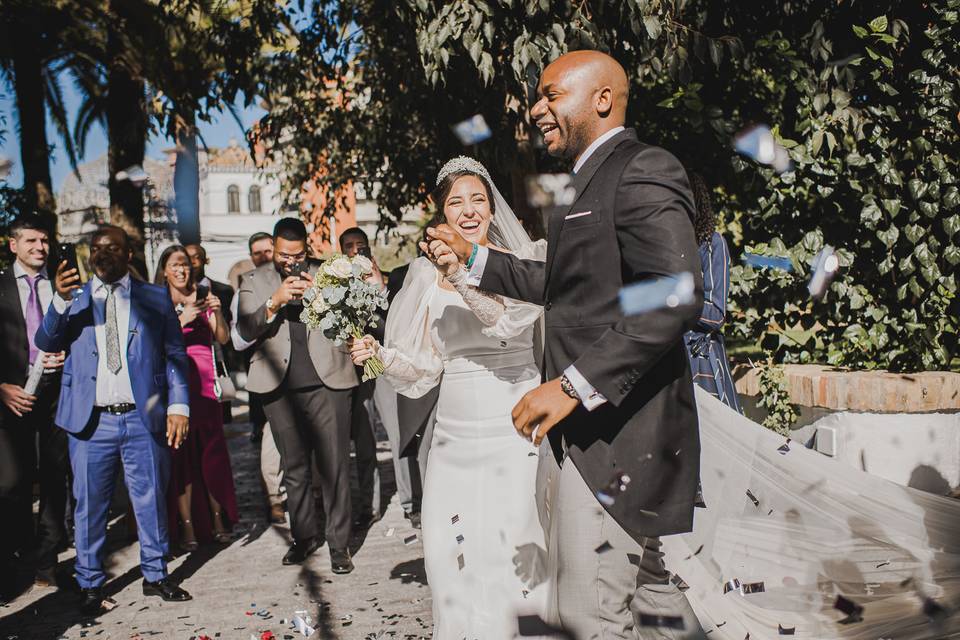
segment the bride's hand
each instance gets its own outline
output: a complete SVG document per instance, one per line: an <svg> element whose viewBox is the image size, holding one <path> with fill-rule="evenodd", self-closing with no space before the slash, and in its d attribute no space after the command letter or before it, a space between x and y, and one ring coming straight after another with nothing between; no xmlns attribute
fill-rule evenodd
<svg viewBox="0 0 960 640"><path fill-rule="evenodd" d="M457 247L458 243L465 244L464 240L458 236L446 225L441 225L435 229L428 229L429 235L434 239L429 242L419 242L420 248L443 276L450 276L460 269L461 263ZM468 247L472 250L472 244L467 244Z"/></svg>
<svg viewBox="0 0 960 640"><path fill-rule="evenodd" d="M358 340L352 338L348 340L348 345L353 363L357 366L362 366L365 361L377 355L379 351L380 346L376 339L369 335L365 335L364 337Z"/></svg>

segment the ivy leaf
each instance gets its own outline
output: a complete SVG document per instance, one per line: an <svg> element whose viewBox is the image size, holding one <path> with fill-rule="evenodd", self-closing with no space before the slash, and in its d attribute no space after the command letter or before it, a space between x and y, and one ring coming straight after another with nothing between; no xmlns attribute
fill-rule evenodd
<svg viewBox="0 0 960 640"><path fill-rule="evenodd" d="M862 38L866 37L868 35L868 31L862 27L857 25L853 25L852 28L853 31L857 37Z"/></svg>
<svg viewBox="0 0 960 640"><path fill-rule="evenodd" d="M888 25L888 21L886 15L881 15L876 18L868 23L868 25L873 32L883 32L887 30Z"/></svg>
<svg viewBox="0 0 960 640"><path fill-rule="evenodd" d="M650 39L655 41L659 38L662 29L660 19L656 16L650 15L643 18L644 27Z"/></svg>

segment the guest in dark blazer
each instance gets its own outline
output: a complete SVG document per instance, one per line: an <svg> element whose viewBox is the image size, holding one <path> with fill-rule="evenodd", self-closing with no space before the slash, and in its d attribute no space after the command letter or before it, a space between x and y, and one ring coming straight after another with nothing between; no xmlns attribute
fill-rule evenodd
<svg viewBox="0 0 960 640"><path fill-rule="evenodd" d="M64 358L64 352L44 354L37 348L34 338L54 295L48 268L50 234L37 215L27 215L16 220L9 229L9 247L14 259L10 267L0 273L0 397L0 516L0 591L9 592L16 572L10 561L16 549L36 545L35 585L42 587L54 586L58 550L66 544L65 514L69 468L66 433L54 424ZM34 393L28 393L24 388L30 371L41 357L44 372ZM40 494L39 520L35 530L32 520L32 490L35 477L39 480Z"/></svg>
<svg viewBox="0 0 960 640"><path fill-rule="evenodd" d="M659 536L691 531L700 452L696 403L682 335L694 325L702 305L702 282L692 223L694 205L684 169L669 152L639 142L634 130L624 128L629 86L625 71L613 58L597 51L574 51L558 58L544 69L531 113L550 154L573 160L575 202L555 207L548 213L548 254L545 264L469 244L449 228L433 230L430 251L435 260L451 266L451 259L468 265L470 283L501 295L543 305L545 318L544 384L525 395L512 412L517 432L539 444L546 436L549 449L541 454L537 494L551 543L548 563L557 575L557 621L576 637L642 638L640 614L660 611L683 617L685 630L657 628L664 639L700 636L697 619L682 593L671 582L663 564ZM623 286L684 272L694 275L693 301L631 317L622 314L617 295ZM613 546L614 553L595 553L602 544Z"/></svg>
<svg viewBox="0 0 960 640"><path fill-rule="evenodd" d="M76 499L75 532L77 580L82 590L81 613L94 616L101 611L106 576L103 561L107 516L118 470L122 468L138 526L143 594L171 601L189 601L190 595L167 579L166 557L169 551L166 507L166 492L170 471L170 447L179 447L187 435L189 411L188 364L178 318L166 289L133 279L128 270L133 251L126 233L118 227L106 226L92 233L90 263L94 276L81 288L76 270L67 268L65 261L58 268L55 283L57 293L36 336L36 347L48 352L67 351L55 423L67 431Z"/></svg>

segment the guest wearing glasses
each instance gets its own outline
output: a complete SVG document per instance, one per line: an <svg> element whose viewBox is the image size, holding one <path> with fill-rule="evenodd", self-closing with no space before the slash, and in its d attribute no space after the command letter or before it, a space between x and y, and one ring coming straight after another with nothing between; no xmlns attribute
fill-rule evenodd
<svg viewBox="0 0 960 640"><path fill-rule="evenodd" d="M193 267L188 252L182 245L172 245L161 254L156 272L156 284L165 286L177 311L189 362L188 379L190 395L190 431L182 447L175 452L168 498L171 531L176 532L176 515L180 521L180 547L186 551L195 551L200 541L228 542L231 538L227 527L238 520L237 504L230 460L223 428L223 421L217 389L214 343L224 344L229 338L229 326L222 312L220 299L208 288L195 283Z"/></svg>

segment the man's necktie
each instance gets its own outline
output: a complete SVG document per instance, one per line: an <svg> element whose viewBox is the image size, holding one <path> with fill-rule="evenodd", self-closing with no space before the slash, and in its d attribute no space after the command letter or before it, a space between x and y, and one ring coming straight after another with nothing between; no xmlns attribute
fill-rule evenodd
<svg viewBox="0 0 960 640"><path fill-rule="evenodd" d="M109 371L115 374L119 372L121 368L121 359L117 319L116 300L116 293L117 283L107 284L108 294L106 300L105 320L106 318L105 331L107 366Z"/></svg>
<svg viewBox="0 0 960 640"><path fill-rule="evenodd" d="M42 322L43 313L38 293L38 283L42 274L37 274L33 276L26 275L26 278L30 288L29 295L27 301L25 319L29 350L29 363L32 365L35 361L39 351L34 343L35 336Z"/></svg>

